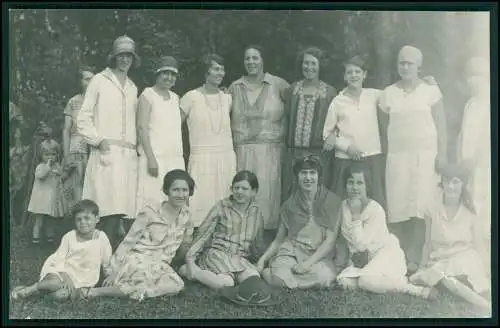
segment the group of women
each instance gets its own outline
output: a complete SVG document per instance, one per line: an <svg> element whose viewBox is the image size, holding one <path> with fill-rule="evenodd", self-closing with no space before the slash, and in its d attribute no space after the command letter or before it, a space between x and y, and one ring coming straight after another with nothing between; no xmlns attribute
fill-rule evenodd
<svg viewBox="0 0 500 328"><path fill-rule="evenodd" d="M82 74L89 82L85 93L69 101L65 135L82 139L64 143L65 156L86 162L86 171L75 170L83 183L82 197L95 201L100 208L101 226L117 250L111 262L116 273L106 280L106 287L88 289L85 296L128 295L138 299L179 292L184 282L170 266L177 252L185 261L176 271L182 276L219 290L235 302L264 304L271 301L265 284L291 288L328 287L336 281L345 288L361 288L375 292L397 291L428 298L434 295L433 283L422 287L405 277L419 268L429 228L425 220L430 204L436 204L436 188L440 182L460 178L468 193L468 182L446 166L446 122L441 92L434 81L423 80L419 75L423 62L422 53L416 47L404 46L399 52L397 64L400 80L383 90L362 87L368 71L363 57L355 56L344 63L346 87L337 94L335 88L318 79L324 54L318 48L308 48L299 55L304 79L291 84L264 70L264 50L258 45L247 46L244 52L245 75L232 83L226 92L220 89L225 73L224 59L214 53L205 57L203 83L180 98L172 90L180 68L172 56L161 57L155 68L156 82L138 95L138 89L128 76L129 69L140 64L133 40L124 35L114 41L107 68L94 76ZM475 136L478 126L489 122L488 73L483 61L477 61L468 64L467 76L473 90L461 135L460 156L473 180L473 198L481 191L481 198L473 199L474 221L489 222L489 160L489 135ZM190 155L187 170L184 164L181 125L185 121L189 130ZM84 143L91 146L88 161L80 153ZM489 229L484 227L484 233L479 235L483 244L489 243ZM446 245L453 234L449 227L441 243ZM381 142L387 140L387 154L382 154ZM468 266L455 261L453 268ZM175 169L176 179L166 177ZM482 253L484 260L489 259L489 253ZM471 276L465 268L460 274Z"/></svg>

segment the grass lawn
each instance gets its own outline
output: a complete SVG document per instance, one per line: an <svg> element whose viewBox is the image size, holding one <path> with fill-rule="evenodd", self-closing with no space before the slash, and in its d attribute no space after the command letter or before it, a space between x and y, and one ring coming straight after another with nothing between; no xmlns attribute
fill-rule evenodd
<svg viewBox="0 0 500 328"><path fill-rule="evenodd" d="M9 319L23 319L27 317L34 319L257 319L262 318L275 319L322 318L466 318L479 318L486 317L472 306L444 292L437 301L430 302L406 295L378 295L362 292L345 292L336 288L328 290L283 291L281 297L283 301L280 305L265 308L241 307L227 303L218 297L215 292L197 284L188 282L184 291L174 297L161 297L137 302L132 300L108 298L74 301L61 304L48 298L36 297L10 303L9 312ZM21 284L31 284L37 279L44 260L53 250L43 246L30 246L28 232L12 227L11 234L9 288Z"/></svg>

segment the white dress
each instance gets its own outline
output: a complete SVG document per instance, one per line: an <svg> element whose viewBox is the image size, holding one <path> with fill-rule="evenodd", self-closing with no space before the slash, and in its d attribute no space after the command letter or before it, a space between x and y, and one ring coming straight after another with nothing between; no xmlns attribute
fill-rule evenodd
<svg viewBox="0 0 500 328"><path fill-rule="evenodd" d="M152 150L158 164L158 177L153 177L148 173L147 160L142 145L138 146L139 157L138 166L138 176L137 199L136 208L138 211L149 205L161 203L166 200L166 196L162 190L163 181L165 174L172 170L177 169L185 170L185 165L183 155L183 150L181 124L182 124L178 95L169 90L170 99L166 100L151 88L146 88L141 95L147 100L151 107L151 112L149 128L149 135Z"/></svg>
<svg viewBox="0 0 500 328"><path fill-rule="evenodd" d="M59 276L59 273L66 273L71 279L75 288L86 287L94 287L99 280L101 267L107 270L112 253L112 249L109 241L105 233L99 230L95 230L93 239L85 241L78 241L75 229L63 235L59 248L51 255L46 260L41 270L40 281L48 274L55 274Z"/></svg>
<svg viewBox="0 0 500 328"><path fill-rule="evenodd" d="M383 92L380 99L380 108L389 115L389 124L387 133L388 143L388 151L386 163L386 177L387 210L388 223L404 222L412 217L422 218L426 207L432 199L433 190L439 181L439 177L435 171L435 161L438 151L437 131L432 114L432 106L438 102L442 97L438 86L422 83L411 92L407 93L394 84L386 88Z"/></svg>
<svg viewBox="0 0 500 328"><path fill-rule="evenodd" d="M128 77L123 87L110 69L106 69L95 75L89 83L82 106L77 118L77 129L91 147L90 154L85 174L82 198L93 200L99 206L100 216L104 216L121 214L129 218L134 218L137 189L137 169L136 126L137 88ZM101 151L97 147L104 138L110 143L110 151L106 152Z"/></svg>
<svg viewBox="0 0 500 328"><path fill-rule="evenodd" d="M428 222L430 250L429 256L429 260L426 266L410 277L410 281L416 283L423 283L430 286L434 286L444 277L466 276L475 291L480 293L489 289L490 282L484 268L484 263L474 247L474 240L473 226L477 218L476 216L463 206L460 207L454 217L449 219L441 202L437 204L429 208L425 216ZM441 200L443 196L435 198Z"/></svg>
<svg viewBox="0 0 500 328"><path fill-rule="evenodd" d="M194 193L190 201L190 208L192 215L192 220L195 227L199 227L212 207L220 200L229 196L231 183L236 171L236 157L233 146L230 119L231 96L222 92L212 95L204 95L199 89L188 91L180 100L181 108L186 115L189 132L190 148L190 155L188 165L188 171L195 181L196 185Z"/></svg>
<svg viewBox="0 0 500 328"><path fill-rule="evenodd" d="M407 281L406 276L406 266L405 255L400 247L398 239L388 231L384 209L376 202L371 200L361 214L361 219L356 221L352 221L352 216L346 200L342 201L342 213L341 232L347 242L350 253L368 251L368 263L362 268L358 268L351 264L339 274L338 279L345 278L356 278L362 276L381 276L389 278L396 283L398 281L405 283Z"/></svg>

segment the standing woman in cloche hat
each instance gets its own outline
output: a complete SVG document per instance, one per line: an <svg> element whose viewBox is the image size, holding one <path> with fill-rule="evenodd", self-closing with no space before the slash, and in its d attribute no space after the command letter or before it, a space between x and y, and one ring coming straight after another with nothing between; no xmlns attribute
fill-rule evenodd
<svg viewBox="0 0 500 328"><path fill-rule="evenodd" d="M159 59L154 70L156 78L154 86L146 88L139 97L137 120L138 144L139 157L138 166L138 182L136 211L140 211L145 206L159 204L167 198L162 191L163 176L168 172L174 169L186 170L183 155L183 150L181 126L182 122L178 95L170 90L175 84L178 72L178 63L172 56L164 56Z"/></svg>
<svg viewBox="0 0 500 328"><path fill-rule="evenodd" d="M82 106L77 118L77 129L91 147L88 163L85 174L82 197L96 202L100 208L101 216L100 228L108 235L114 250L125 233L125 223L122 218L133 219L135 214L137 175L136 128L137 87L128 77L128 72L132 65L139 67L140 59L135 50L135 42L127 36L120 36L113 42L112 51L108 57L108 67L94 76L88 86Z"/></svg>

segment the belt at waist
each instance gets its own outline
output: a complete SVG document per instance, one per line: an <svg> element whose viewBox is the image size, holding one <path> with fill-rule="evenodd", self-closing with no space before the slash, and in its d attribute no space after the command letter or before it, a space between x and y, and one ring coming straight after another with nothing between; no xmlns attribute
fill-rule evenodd
<svg viewBox="0 0 500 328"><path fill-rule="evenodd" d="M105 139L110 145L114 145L125 148L133 149L135 150L137 146L129 142L123 140L113 139Z"/></svg>

